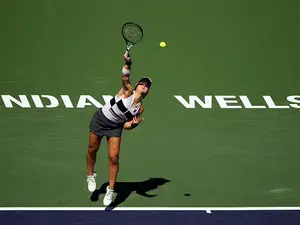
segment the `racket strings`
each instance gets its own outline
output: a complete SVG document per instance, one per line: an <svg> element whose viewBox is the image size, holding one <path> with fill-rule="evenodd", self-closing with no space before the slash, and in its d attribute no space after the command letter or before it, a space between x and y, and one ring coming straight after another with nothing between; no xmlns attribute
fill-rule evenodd
<svg viewBox="0 0 300 225"><path fill-rule="evenodd" d="M125 38L129 41L133 43L135 43L139 41L142 37L142 33L137 27L129 26L125 28L124 29Z"/></svg>

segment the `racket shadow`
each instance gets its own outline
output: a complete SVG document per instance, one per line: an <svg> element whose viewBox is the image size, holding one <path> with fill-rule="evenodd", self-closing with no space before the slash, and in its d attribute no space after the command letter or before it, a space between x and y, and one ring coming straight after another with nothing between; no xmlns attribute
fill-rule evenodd
<svg viewBox="0 0 300 225"><path fill-rule="evenodd" d="M138 182L116 182L115 189L116 194L117 192L117 196L114 202L108 206L106 208L107 212L112 210L120 204L124 202L131 194L135 192L137 194L144 197L151 198L158 196L155 194L148 194L147 192L157 189L158 187L163 185L171 181L164 178L148 178L150 179L144 181ZM90 198L90 200L94 202L98 201L101 194L105 195L106 191L106 187L110 183L106 182L97 190L93 192Z"/></svg>

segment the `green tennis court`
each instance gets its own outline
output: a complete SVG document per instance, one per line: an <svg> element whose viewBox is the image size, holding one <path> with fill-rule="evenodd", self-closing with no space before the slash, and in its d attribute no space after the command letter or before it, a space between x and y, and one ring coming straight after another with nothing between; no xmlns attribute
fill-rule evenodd
<svg viewBox="0 0 300 225"><path fill-rule="evenodd" d="M163 207L296 206L300 205L300 183L298 178L300 151L300 92L299 41L300 1L243 0L183 1L148 1L42 0L13 1L3 0L0 4L1 42L0 65L0 172L0 207L69 207L102 206L102 201L92 201L86 185L86 166L85 155L88 143L88 126L94 112L111 96L116 94L121 85L121 71L125 46L120 27L127 21L134 21L144 28L144 39L130 50L133 62L132 79L135 83L142 76L150 76L154 82L145 102L144 122L136 130L124 132L121 149L119 183L128 193L119 207ZM96 167L98 189L108 181L107 144L103 141L99 151ZM136 194L135 187L142 187L152 197ZM254 108L244 107L247 99L254 105L263 107ZM240 106L239 108L224 108L219 105L223 100L223 105ZM153 181L165 179L169 181L157 186ZM168 43L165 48L158 47L161 41Z"/></svg>

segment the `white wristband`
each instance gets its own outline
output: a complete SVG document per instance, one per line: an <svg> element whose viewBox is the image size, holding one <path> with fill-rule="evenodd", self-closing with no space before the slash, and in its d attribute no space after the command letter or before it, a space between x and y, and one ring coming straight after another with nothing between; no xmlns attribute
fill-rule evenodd
<svg viewBox="0 0 300 225"><path fill-rule="evenodd" d="M130 75L131 71L126 69L123 67L122 72L124 75Z"/></svg>

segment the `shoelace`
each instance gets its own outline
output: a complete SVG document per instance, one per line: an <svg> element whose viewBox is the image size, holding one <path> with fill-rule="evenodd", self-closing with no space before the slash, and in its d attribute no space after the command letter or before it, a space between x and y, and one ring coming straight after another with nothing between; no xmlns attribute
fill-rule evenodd
<svg viewBox="0 0 300 225"><path fill-rule="evenodd" d="M90 181L95 182L94 177L95 176L88 176L87 178L87 182Z"/></svg>
<svg viewBox="0 0 300 225"><path fill-rule="evenodd" d="M107 198L110 200L114 199L113 198L113 194L115 194L113 192L109 190L107 194Z"/></svg>

